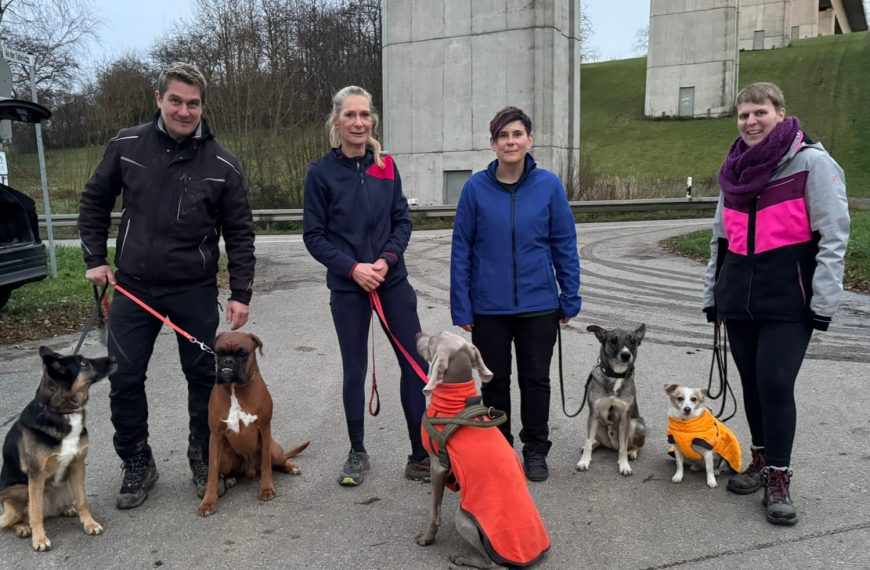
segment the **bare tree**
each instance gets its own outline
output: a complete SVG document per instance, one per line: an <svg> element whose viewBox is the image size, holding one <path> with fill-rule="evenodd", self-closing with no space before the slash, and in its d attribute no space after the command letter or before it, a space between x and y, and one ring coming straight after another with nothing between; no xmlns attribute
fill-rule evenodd
<svg viewBox="0 0 870 570"><path fill-rule="evenodd" d="M582 11L582 4L581 2L580 25L580 52L581 62L593 62L599 60L599 54L592 44L592 38L594 34L593 26L590 17L586 13Z"/></svg>
<svg viewBox="0 0 870 570"><path fill-rule="evenodd" d="M90 42L97 39L97 32L102 23L95 13L91 2L83 0L0 0L0 35L10 47L32 54L36 60L36 83L42 99L58 91L69 90L76 81L80 68L80 61ZM22 69L16 78L16 96L29 96L29 70Z"/></svg>
<svg viewBox="0 0 870 570"><path fill-rule="evenodd" d="M639 28L636 32L634 42L632 48L635 53L640 56L644 56L648 54L649 32L649 25Z"/></svg>

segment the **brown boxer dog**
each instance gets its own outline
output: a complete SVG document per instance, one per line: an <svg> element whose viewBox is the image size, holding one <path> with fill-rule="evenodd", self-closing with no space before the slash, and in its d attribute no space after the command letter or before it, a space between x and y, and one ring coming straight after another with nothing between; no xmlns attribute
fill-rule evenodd
<svg viewBox="0 0 870 570"><path fill-rule="evenodd" d="M209 400L209 424L210 430L208 483L198 511L201 516L209 516L216 511L218 479L223 475L227 488L235 484L235 477L241 475L253 478L260 472L259 500L268 501L275 497L272 474L273 468L288 474L300 474L300 468L288 460L305 449L311 442L306 442L287 452L271 438L271 424L273 408L272 398L260 373L256 358L257 348L262 353L262 342L256 335L242 332L224 332L215 339L215 355L217 370L217 380Z"/></svg>

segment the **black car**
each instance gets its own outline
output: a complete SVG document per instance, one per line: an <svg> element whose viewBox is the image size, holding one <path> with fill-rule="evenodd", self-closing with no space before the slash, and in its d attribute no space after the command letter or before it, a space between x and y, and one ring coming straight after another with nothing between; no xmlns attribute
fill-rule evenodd
<svg viewBox="0 0 870 570"><path fill-rule="evenodd" d="M14 289L27 283L44 279L47 274L45 245L40 240L37 214L34 201L24 194L8 186L0 184L0 309L5 305ZM40 122L50 117L50 113L46 108L28 101L6 99L0 101L0 119L33 123Z"/></svg>

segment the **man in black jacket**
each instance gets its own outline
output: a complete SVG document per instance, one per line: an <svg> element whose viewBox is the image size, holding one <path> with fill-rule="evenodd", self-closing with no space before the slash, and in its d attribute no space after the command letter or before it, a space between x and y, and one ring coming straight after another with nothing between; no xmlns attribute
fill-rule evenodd
<svg viewBox="0 0 870 570"><path fill-rule="evenodd" d="M212 344L219 323L216 275L218 271L219 239L223 235L228 261L231 294L226 307L226 320L233 331L246 324L254 274L254 226L243 175L237 159L217 143L202 116L207 84L199 69L188 63L173 63L161 73L155 98L159 111L152 122L120 131L108 144L103 158L85 187L80 201L78 222L88 280L98 285L118 282L184 330L205 343ZM117 359L118 369L111 377L110 399L115 449L123 461L124 478L116 501L119 509L141 506L158 475L148 440L148 410L145 391L146 370L162 323L123 295L115 293L109 313L108 353ZM180 362L188 384L189 438L188 457L199 497L204 495L208 469L208 400L216 377L213 357L177 334ZM122 197L122 216L117 237L114 274L107 261L107 241L112 209L119 193Z"/></svg>

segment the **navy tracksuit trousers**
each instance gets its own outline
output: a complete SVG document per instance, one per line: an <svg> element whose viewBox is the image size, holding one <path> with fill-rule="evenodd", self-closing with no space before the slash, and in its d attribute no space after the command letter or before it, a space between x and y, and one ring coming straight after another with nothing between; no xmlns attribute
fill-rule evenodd
<svg viewBox="0 0 870 570"><path fill-rule="evenodd" d="M369 294L364 292L331 291L330 305L341 353L343 369L343 400L348 432L352 450L364 452L365 383L368 361L367 345L369 329L373 317ZM394 335L426 374L429 365L417 354L415 336L421 329L417 312L416 294L408 281L405 279L388 289L377 289L388 324ZM411 460L421 461L428 455L423 447L420 433L421 419L425 411L425 399L422 392L424 384L387 334L396 354L401 371L400 396L411 444Z"/></svg>

